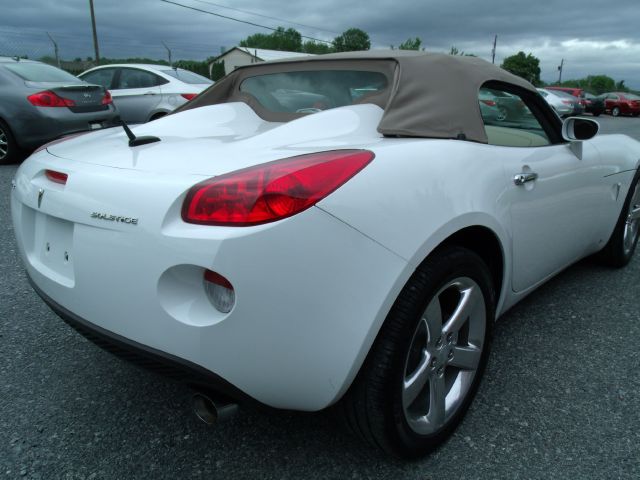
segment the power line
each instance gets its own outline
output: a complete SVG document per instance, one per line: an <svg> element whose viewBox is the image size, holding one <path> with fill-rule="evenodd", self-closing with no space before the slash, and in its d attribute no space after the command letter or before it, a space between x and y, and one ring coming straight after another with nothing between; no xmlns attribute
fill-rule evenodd
<svg viewBox="0 0 640 480"><path fill-rule="evenodd" d="M220 14L200 9L195 7L189 6L168 0L160 0L161 2L176 5L185 8L215 16L242 23L273 31L277 31L277 29L252 22L238 19ZM311 40L324 43L330 44L333 42L329 41L323 40L312 37L301 35L301 37Z"/></svg>
<svg viewBox="0 0 640 480"><path fill-rule="evenodd" d="M331 31L318 27L304 24L283 19L276 17L269 16L236 8L218 4L205 0L192 0L197 2L207 4L221 8L239 12L268 19L274 20L312 29L329 33L339 35L339 32Z"/></svg>

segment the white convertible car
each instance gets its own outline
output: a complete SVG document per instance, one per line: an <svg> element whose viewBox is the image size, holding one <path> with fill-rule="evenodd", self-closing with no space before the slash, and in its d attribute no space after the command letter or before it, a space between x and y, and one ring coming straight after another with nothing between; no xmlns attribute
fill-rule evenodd
<svg viewBox="0 0 640 480"><path fill-rule="evenodd" d="M335 405L355 431L377 447L404 457L420 456L442 442L462 419L484 373L493 321L546 280L579 259L595 253L612 267L628 264L637 243L640 219L639 143L623 135L597 135L598 123L584 118L559 119L532 85L480 59L416 52L374 51L311 57L241 67L171 115L125 132L119 127L59 141L32 155L17 171L11 196L12 214L19 249L34 289L66 322L103 347L199 388L194 404L200 417L210 422L232 410L238 402L252 401L278 409L317 411ZM478 98L480 87L524 102L520 114L505 119L483 118Z"/></svg>

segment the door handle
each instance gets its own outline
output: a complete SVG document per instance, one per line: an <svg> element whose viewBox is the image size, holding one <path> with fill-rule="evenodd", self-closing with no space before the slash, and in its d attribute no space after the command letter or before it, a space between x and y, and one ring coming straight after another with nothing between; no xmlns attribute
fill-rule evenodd
<svg viewBox="0 0 640 480"><path fill-rule="evenodd" d="M156 92L147 92L145 93L143 94L145 95L156 95Z"/></svg>
<svg viewBox="0 0 640 480"><path fill-rule="evenodd" d="M524 173L516 174L514 177L514 181L515 185L519 186L523 185L528 182L534 181L538 178L538 174L533 172L528 172L530 173Z"/></svg>

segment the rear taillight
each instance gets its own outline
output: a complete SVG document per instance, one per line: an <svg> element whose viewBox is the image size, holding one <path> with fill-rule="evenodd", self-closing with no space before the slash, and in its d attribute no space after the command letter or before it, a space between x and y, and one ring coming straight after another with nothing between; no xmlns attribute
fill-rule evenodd
<svg viewBox="0 0 640 480"><path fill-rule="evenodd" d="M182 96L182 97L189 101L196 97L199 94L193 93L184 93L180 95Z"/></svg>
<svg viewBox="0 0 640 480"><path fill-rule="evenodd" d="M233 287L229 281L223 276L216 272L208 269L204 271L204 283L207 294L211 302L216 309L222 313L229 313L235 304L235 292Z"/></svg>
<svg viewBox="0 0 640 480"><path fill-rule="evenodd" d="M51 91L43 91L31 95L26 98L33 105L39 107L66 107L75 106L75 102L73 100L65 98L59 96L55 93Z"/></svg>
<svg viewBox="0 0 640 480"><path fill-rule="evenodd" d="M573 103L572 101L568 100L562 100L562 104L563 103L567 105L572 105Z"/></svg>
<svg viewBox="0 0 640 480"><path fill-rule="evenodd" d="M45 170L45 176L51 181L55 183L62 184L62 185L66 184L68 178L68 174L56 171L50 170Z"/></svg>
<svg viewBox="0 0 640 480"><path fill-rule="evenodd" d="M192 187L187 194L182 209L182 217L185 222L206 225L231 226L250 226L276 221L304 211L340 187L366 166L374 157L374 153L366 150L336 150L292 157L240 170L209 179Z"/></svg>
<svg viewBox="0 0 640 480"><path fill-rule="evenodd" d="M101 104L103 105L107 105L112 104L112 97L110 92L108 91L110 90L105 90L105 93L102 99Z"/></svg>
<svg viewBox="0 0 640 480"><path fill-rule="evenodd" d="M483 103L489 106L496 106L496 102L491 100L479 100Z"/></svg>

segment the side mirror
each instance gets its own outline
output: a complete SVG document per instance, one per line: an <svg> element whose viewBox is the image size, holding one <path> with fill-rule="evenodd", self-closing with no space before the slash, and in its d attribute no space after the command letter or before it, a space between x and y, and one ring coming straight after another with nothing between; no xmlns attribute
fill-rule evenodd
<svg viewBox="0 0 640 480"><path fill-rule="evenodd" d="M562 136L564 140L572 142L579 141L588 140L594 137L599 132L599 124L597 121L589 119L577 117L569 117L564 120L562 126Z"/></svg>

